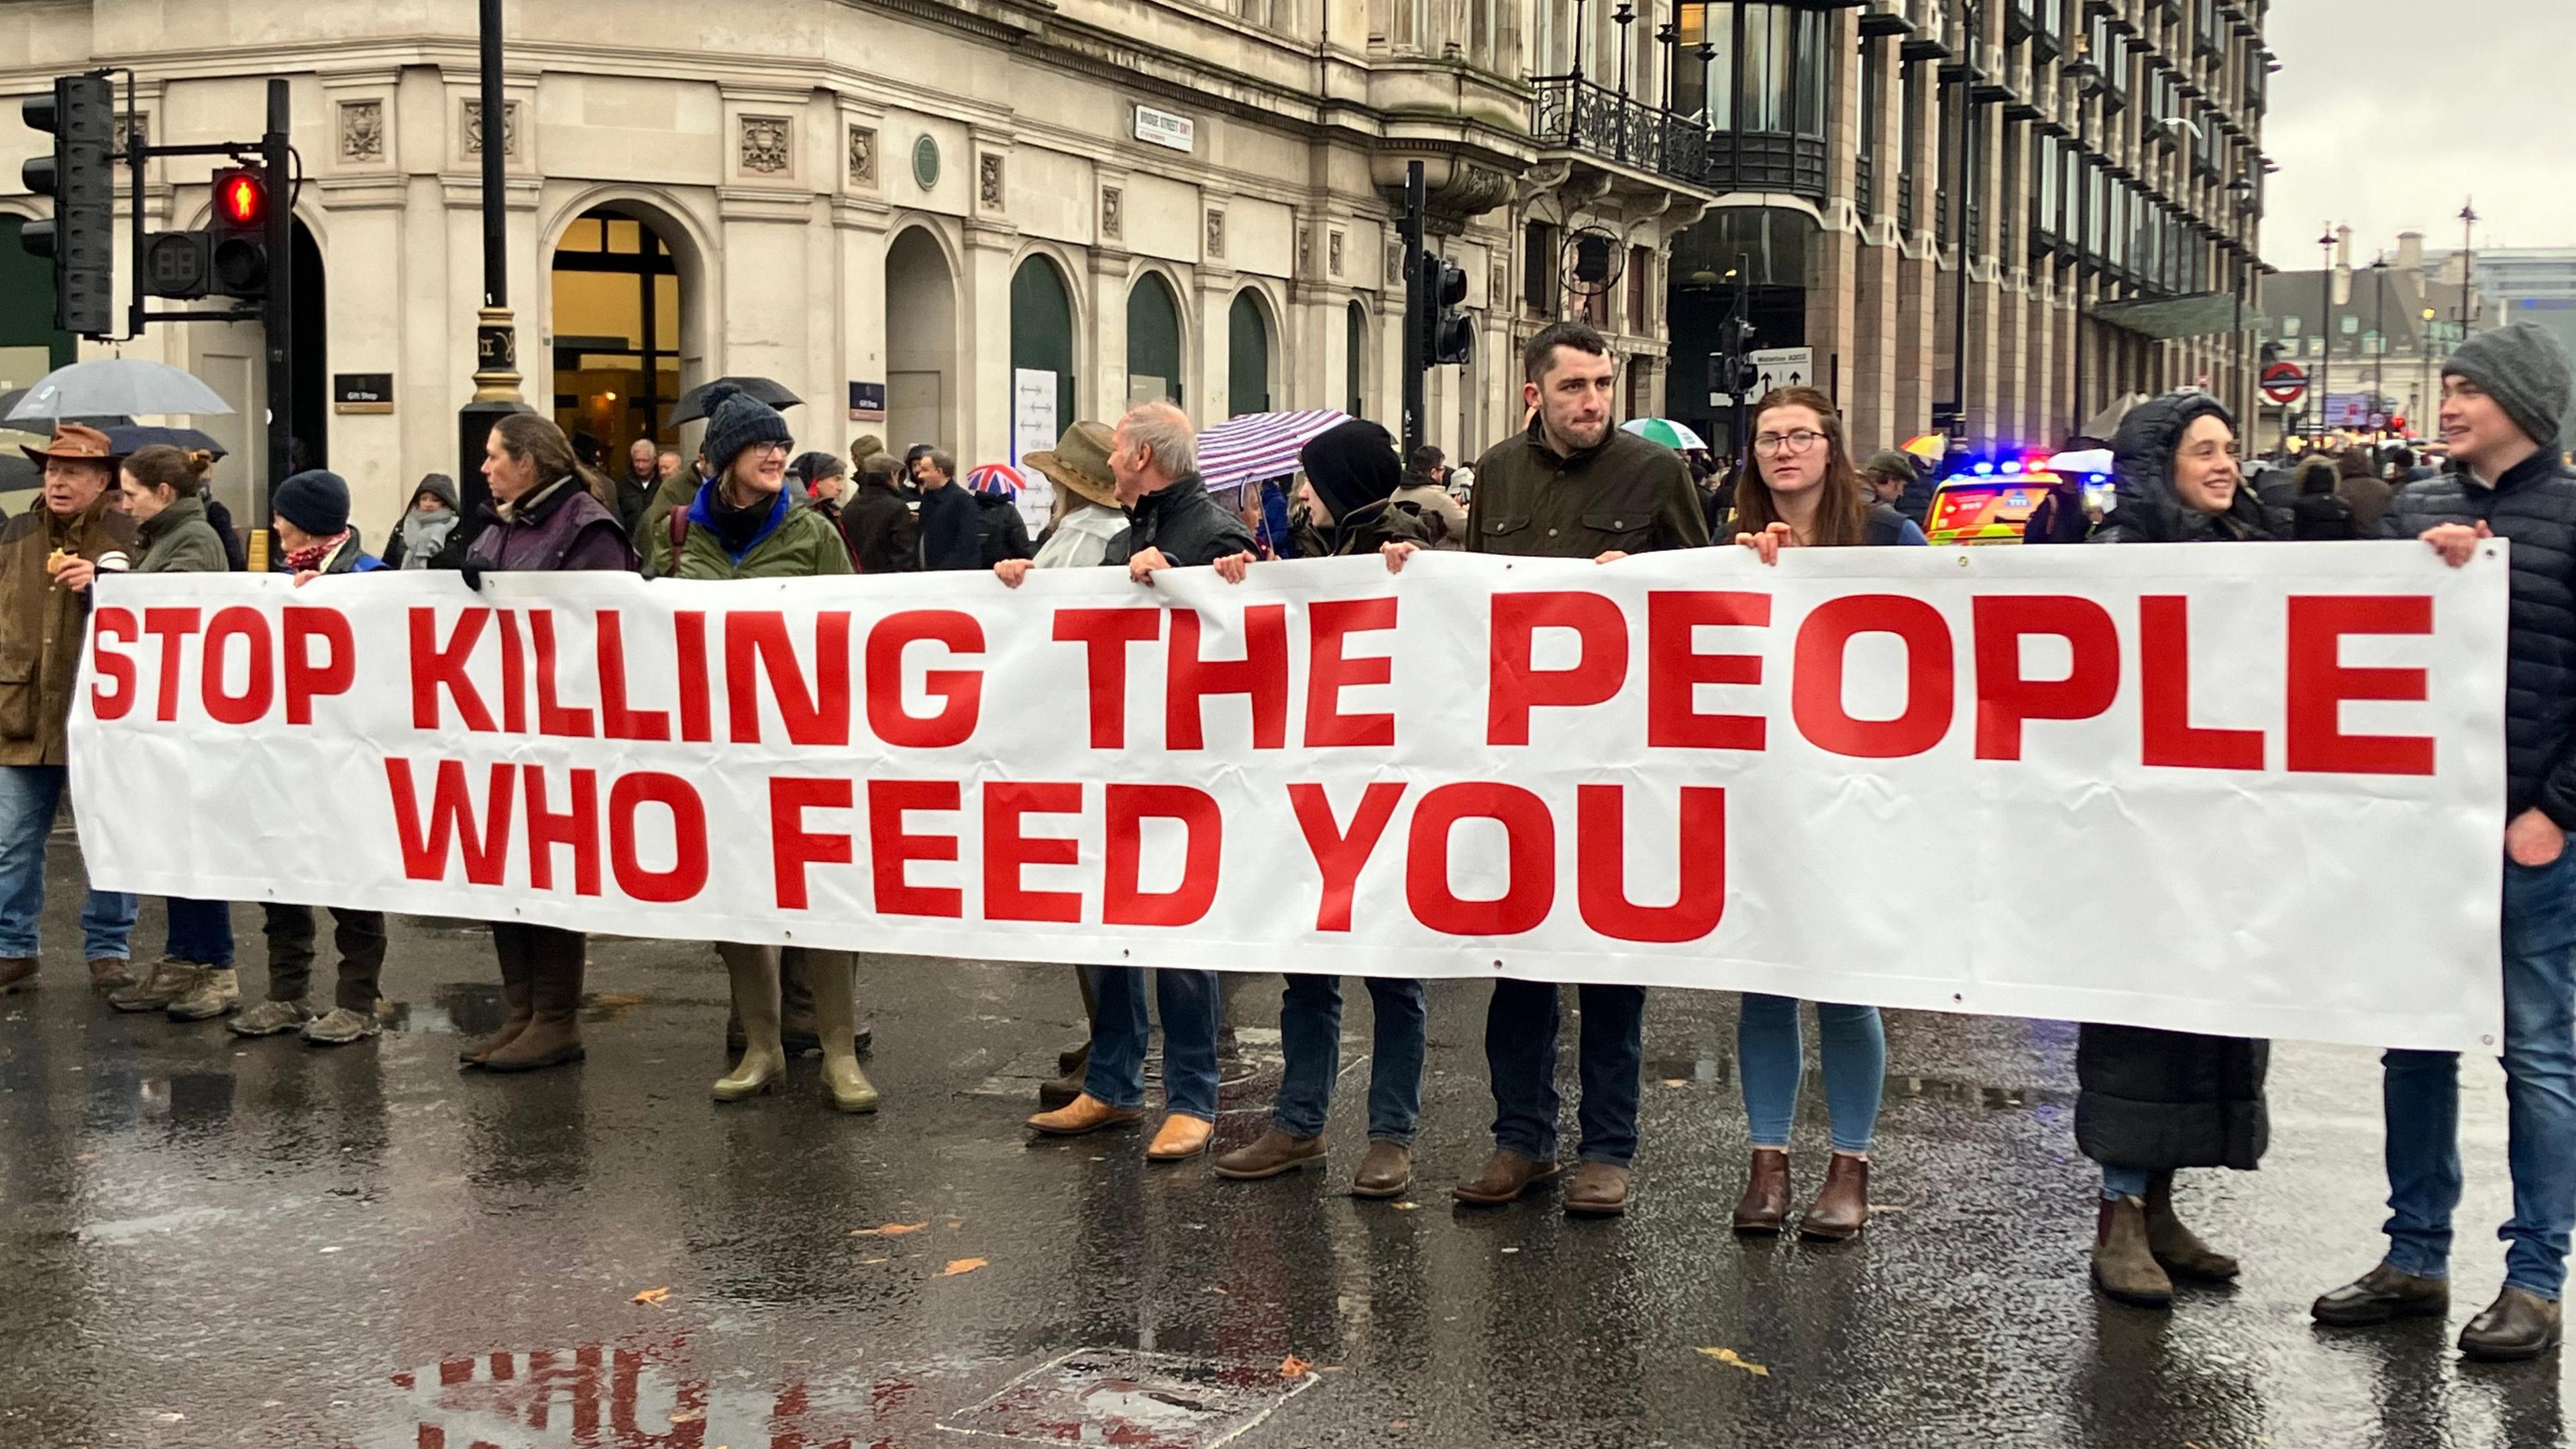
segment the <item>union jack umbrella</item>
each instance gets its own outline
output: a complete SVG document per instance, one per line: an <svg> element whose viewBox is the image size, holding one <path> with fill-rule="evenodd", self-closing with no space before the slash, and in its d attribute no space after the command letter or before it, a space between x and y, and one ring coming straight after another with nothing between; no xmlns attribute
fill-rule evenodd
<svg viewBox="0 0 2576 1449"><path fill-rule="evenodd" d="M1011 465L999 463L987 463L970 468L965 481L971 491L981 494L992 494L1015 499L1026 486L1025 477Z"/></svg>
<svg viewBox="0 0 2576 1449"><path fill-rule="evenodd" d="M1209 429L1199 437L1199 464L1204 485L1213 493L1250 483L1289 475L1297 471L1299 450L1312 438L1347 420L1349 415L1336 409L1244 414Z"/></svg>

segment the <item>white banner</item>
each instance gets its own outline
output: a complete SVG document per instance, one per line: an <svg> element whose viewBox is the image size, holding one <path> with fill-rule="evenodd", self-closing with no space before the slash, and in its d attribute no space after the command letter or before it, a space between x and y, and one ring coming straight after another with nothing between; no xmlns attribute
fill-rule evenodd
<svg viewBox="0 0 2576 1449"><path fill-rule="evenodd" d="M203 898L304 901L662 937L791 942L939 956L1430 976L1514 976L1760 990L1816 999L2417 1047L2489 1047L2498 1032L2505 572L2501 543L2456 572L2416 545L1794 551L1769 570L1738 549L1589 563L1427 553L1394 578L1373 558L1257 565L1241 587L1191 569L1141 587L1114 569L1035 574L1016 593L979 574L705 584L590 575L377 574L314 581L207 575L103 578L70 742L80 834L92 879L112 889Z"/></svg>

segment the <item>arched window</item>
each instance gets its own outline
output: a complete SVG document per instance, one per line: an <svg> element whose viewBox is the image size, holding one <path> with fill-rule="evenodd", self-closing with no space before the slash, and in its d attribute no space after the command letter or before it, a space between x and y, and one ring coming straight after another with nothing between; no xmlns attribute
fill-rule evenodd
<svg viewBox="0 0 2576 1449"><path fill-rule="evenodd" d="M1073 316L1069 294L1057 267L1045 257L1032 255L1014 273L1011 298L1010 347L1014 399L1021 396L1020 373L1044 373L1054 375L1053 418L1044 442L1032 444L1014 435L1019 448L1053 447L1056 433L1078 416L1074 373Z"/></svg>
<svg viewBox="0 0 2576 1449"><path fill-rule="evenodd" d="M1177 302L1168 283L1158 274L1150 272L1140 277L1131 289L1128 301L1128 372L1130 400L1170 399L1185 406L1180 322Z"/></svg>
<svg viewBox="0 0 2576 1449"><path fill-rule="evenodd" d="M1229 314L1229 417L1271 411L1271 347L1269 331L1256 294L1248 288L1236 295Z"/></svg>

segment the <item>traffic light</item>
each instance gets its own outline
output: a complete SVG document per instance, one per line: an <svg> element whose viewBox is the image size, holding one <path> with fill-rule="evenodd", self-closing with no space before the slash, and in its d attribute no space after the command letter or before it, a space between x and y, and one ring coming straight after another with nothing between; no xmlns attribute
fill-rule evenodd
<svg viewBox="0 0 2576 1449"><path fill-rule="evenodd" d="M267 178L259 167L237 167L218 171L213 178L215 206L209 233L210 291L256 302L266 295L270 271L268 236L269 209L272 199Z"/></svg>
<svg viewBox="0 0 2576 1449"><path fill-rule="evenodd" d="M1474 323L1459 310L1467 295L1468 279L1463 269L1434 254L1423 254L1421 284L1418 292L1420 313L1415 323L1424 339L1422 353L1426 365L1458 364L1468 361L1473 351Z"/></svg>
<svg viewBox="0 0 2576 1449"><path fill-rule="evenodd" d="M1756 332L1754 325L1742 317L1730 316L1719 325L1718 350L1709 358L1709 389L1712 394L1734 396L1752 393L1759 385L1759 367L1750 359Z"/></svg>
<svg viewBox="0 0 2576 1449"><path fill-rule="evenodd" d="M54 217L25 223L21 241L31 254L55 261L55 326L66 332L102 338L113 333L114 275L114 105L111 85L104 75L83 74L55 78L51 92L25 99L21 115L31 128L54 135L53 150L25 161L21 180L30 193L54 198Z"/></svg>

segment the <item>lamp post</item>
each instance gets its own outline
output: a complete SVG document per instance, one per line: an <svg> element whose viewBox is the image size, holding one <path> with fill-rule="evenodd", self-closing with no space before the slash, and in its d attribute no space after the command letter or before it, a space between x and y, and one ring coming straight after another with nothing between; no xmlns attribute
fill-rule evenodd
<svg viewBox="0 0 2576 1449"><path fill-rule="evenodd" d="M2331 222L2328 222L2319 240L2322 251L2321 275L2321 330L2322 342L2315 393L2317 425L2316 434L2321 443L2327 432L2330 413L2330 392L2328 386L2332 348L2335 336L2334 297L2334 251L2336 240Z"/></svg>
<svg viewBox="0 0 2576 1449"><path fill-rule="evenodd" d="M2384 329L2385 317L2387 261L2383 250L2371 265L2374 275L2374 335L2376 339L2373 373L2373 393L2369 411L2375 418L2382 413L2381 403L2384 386L2384 362L2387 349L2387 336ZM2373 429L2384 436L2385 426L2384 420Z"/></svg>
<svg viewBox="0 0 2576 1449"><path fill-rule="evenodd" d="M1569 68L1569 76L1578 86L1585 72L1583 62L1584 13L1587 0L1573 0L1572 51L1572 62Z"/></svg>
<svg viewBox="0 0 2576 1449"><path fill-rule="evenodd" d="M2078 86L2076 197L2077 222L2072 277L2075 291L2072 360L2073 419L2069 437L2080 435L2088 418L2085 409L2085 362L2086 322L2085 261L2091 242L2091 201L2093 165L2085 139L2091 132L2081 108L2102 90L2101 72L2092 59L2089 37L2078 33L2072 40L2074 60L2065 72Z"/></svg>
<svg viewBox="0 0 2576 1449"><path fill-rule="evenodd" d="M2464 206L2458 215L2463 224L2463 241L2460 319L2462 337L2466 335L2473 313L2474 250L2473 245L2473 229L2479 218L2470 204L2464 199Z"/></svg>
<svg viewBox="0 0 2576 1449"><path fill-rule="evenodd" d="M1678 23L1668 20L1657 29L1656 38L1663 50L1664 66L1660 105L1668 115L1673 111L1674 88L1678 58L1678 40L1680 33Z"/></svg>
<svg viewBox="0 0 2576 1449"><path fill-rule="evenodd" d="M2421 330L2419 334L2419 390L2417 395L2415 415L2421 431L2432 401L2432 330L2437 317L2436 310L2428 306L2421 310Z"/></svg>
<svg viewBox="0 0 2576 1449"><path fill-rule="evenodd" d="M483 305L478 313L475 393L459 414L460 499L469 513L485 499L488 489L481 471L490 432L502 417L531 410L520 396L521 377L517 369L514 317L509 305L507 271L506 166L509 141L502 61L502 0L478 0Z"/></svg>

